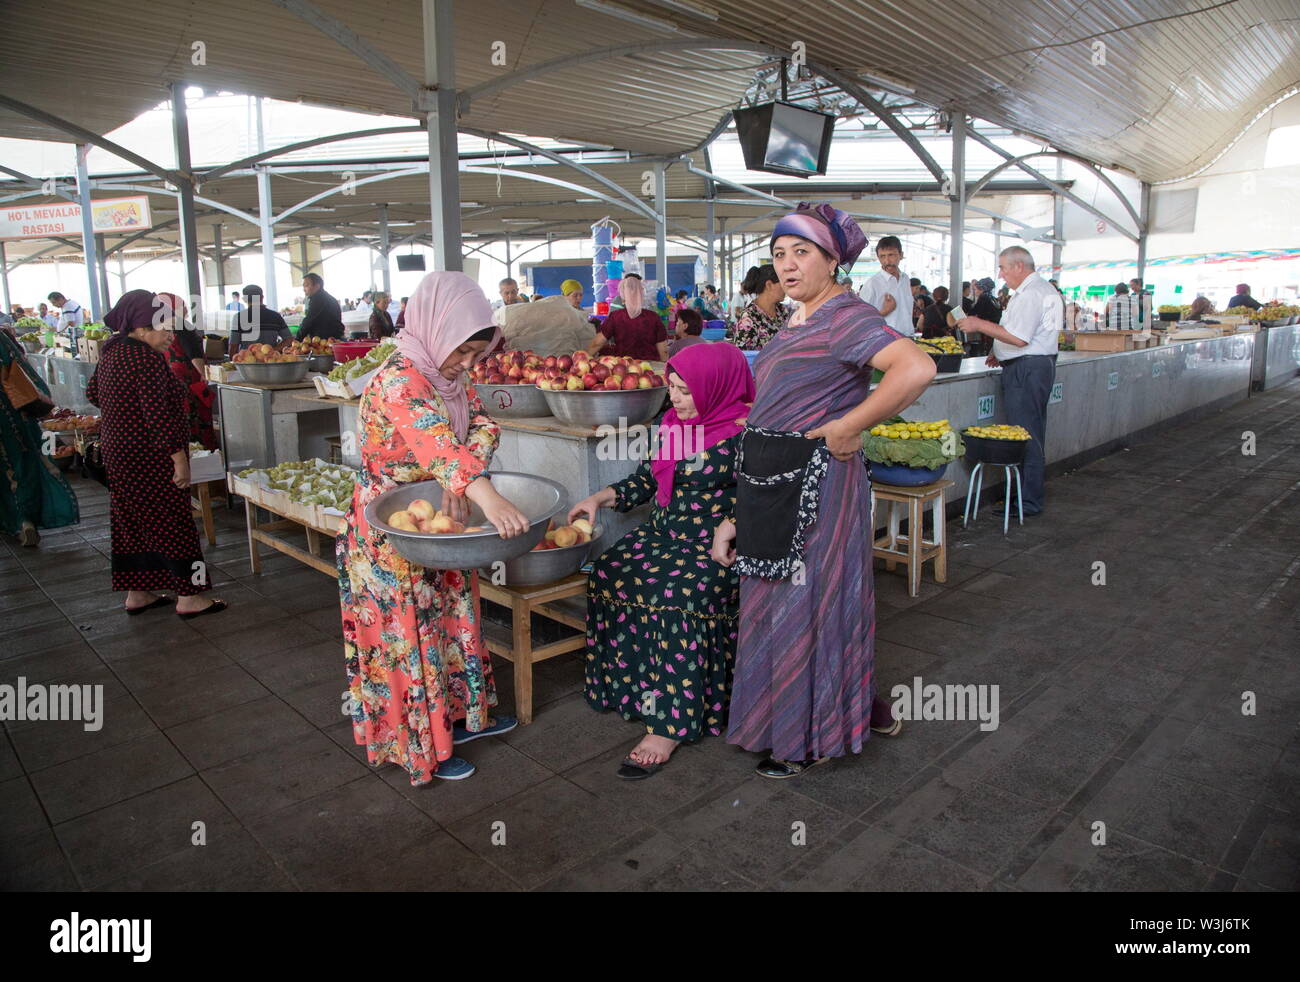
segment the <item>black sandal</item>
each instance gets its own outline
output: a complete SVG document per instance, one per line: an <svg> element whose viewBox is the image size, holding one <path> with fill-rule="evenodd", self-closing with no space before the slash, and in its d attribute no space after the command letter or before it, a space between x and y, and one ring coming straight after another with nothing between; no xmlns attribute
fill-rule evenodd
<svg viewBox="0 0 1300 982"><path fill-rule="evenodd" d="M135 608L123 607L128 616L134 616L142 613L148 610L172 604L171 598L164 596L158 596L150 603Z"/></svg>
<svg viewBox="0 0 1300 982"><path fill-rule="evenodd" d="M762 776L774 779L787 779L798 775L811 768L829 761L830 757L800 761L787 761L769 757L759 763L756 768L756 773Z"/></svg>
<svg viewBox="0 0 1300 982"><path fill-rule="evenodd" d="M186 613L177 612L177 616L183 619L190 619L205 615L218 613L227 609L227 605L225 601L217 599L213 601L210 605L198 611Z"/></svg>
<svg viewBox="0 0 1300 982"><path fill-rule="evenodd" d="M667 761L653 764L640 764L629 755L622 761L617 773L619 777L628 780L641 780L651 777L661 769Z"/></svg>

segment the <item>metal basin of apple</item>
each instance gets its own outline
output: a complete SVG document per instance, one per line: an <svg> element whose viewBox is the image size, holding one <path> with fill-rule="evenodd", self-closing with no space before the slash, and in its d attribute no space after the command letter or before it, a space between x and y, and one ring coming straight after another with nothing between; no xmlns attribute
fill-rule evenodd
<svg viewBox="0 0 1300 982"><path fill-rule="evenodd" d="M622 419L628 424L642 423L653 418L660 410L667 396L667 386L640 389L609 391L561 391L541 390L552 414L565 423L584 426L618 425Z"/></svg>
<svg viewBox="0 0 1300 982"><path fill-rule="evenodd" d="M309 362L306 358L294 361L265 363L245 362L235 363L243 380L258 384L287 384L303 380L308 372Z"/></svg>
<svg viewBox="0 0 1300 982"><path fill-rule="evenodd" d="M487 412L492 417L512 419L516 418L547 417L552 415L543 393L535 384L500 384L476 383L475 388L482 401Z"/></svg>
<svg viewBox="0 0 1300 982"><path fill-rule="evenodd" d="M587 560L590 553L602 533L602 527L596 526L590 541L567 547L531 551L504 562L504 584L508 586L531 586L554 582L576 573ZM490 567L484 567L482 573L491 577L495 571Z"/></svg>
<svg viewBox="0 0 1300 982"><path fill-rule="evenodd" d="M530 551L544 537L549 520L561 511L565 492L559 484L543 477L514 472L492 472L487 473L497 491L524 513L530 524L526 533L510 539L503 539L488 523L479 508L471 503L466 526L487 525L487 531L453 534L433 534L400 530L389 525L385 519L421 497L438 507L442 497L442 486L434 480L402 485L378 496L364 509L365 519L369 525L384 532L395 551L409 562L426 568L472 570L501 561L507 562Z"/></svg>

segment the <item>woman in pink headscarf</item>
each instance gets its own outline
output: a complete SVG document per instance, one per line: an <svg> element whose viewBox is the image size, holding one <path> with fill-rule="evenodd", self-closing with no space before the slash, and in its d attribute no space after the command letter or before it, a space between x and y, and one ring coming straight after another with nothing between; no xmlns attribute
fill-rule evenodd
<svg viewBox="0 0 1300 982"><path fill-rule="evenodd" d="M654 506L648 521L622 537L595 562L588 583L586 698L599 711L613 710L644 725L644 736L618 768L619 777L645 779L662 767L681 741L696 741L706 734L721 735L725 730L737 633L738 576L709 557L713 528L732 513L737 489L733 468L740 424L756 394L746 358L730 343L693 345L674 355L667 368L672 409L662 419L656 452L627 478L580 501L570 512L570 521L583 514L595 525L602 506L624 512L651 500Z"/></svg>
<svg viewBox="0 0 1300 982"><path fill-rule="evenodd" d="M639 275L630 272L621 282L620 293L625 307L611 311L588 348L589 353L594 356L610 345L615 356L650 361L666 361L668 357L668 336L664 323L656 311L644 308L644 283Z"/></svg>
<svg viewBox="0 0 1300 982"><path fill-rule="evenodd" d="M454 745L515 728L515 719L488 715L497 702L490 657L482 639L477 574L472 571L430 570L409 563L393 551L383 532L367 526L363 509L380 494L400 484L436 479L443 489L441 508L461 520L467 513L466 498L478 506L503 537L513 537L528 529L527 518L494 490L486 475L500 432L464 383L464 373L500 339L488 301L474 280L459 272L438 272L426 276L410 299L397 350L362 392L358 426L363 464L344 531L336 540L344 641L354 739L366 747L370 764L399 763L417 787L437 778L455 780L471 776L475 766L453 754Z"/></svg>

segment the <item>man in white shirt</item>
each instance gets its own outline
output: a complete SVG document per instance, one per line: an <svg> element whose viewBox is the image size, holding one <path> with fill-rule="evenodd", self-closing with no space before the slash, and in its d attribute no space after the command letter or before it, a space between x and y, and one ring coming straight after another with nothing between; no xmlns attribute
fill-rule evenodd
<svg viewBox="0 0 1300 982"><path fill-rule="evenodd" d="M353 310L356 312L362 314L368 319L373 309L372 299L373 295L371 291L366 291Z"/></svg>
<svg viewBox="0 0 1300 982"><path fill-rule="evenodd" d="M981 332L993 338L993 352L987 364L1002 366L1001 382L1007 423L1024 427L1031 435L1022 470L1021 493L1024 515L1039 515L1045 504L1045 441L1048 402L1053 384L1058 347L1058 335L1064 316L1064 305L1060 292L1036 273L1033 257L1024 247L1012 246L999 253L999 275L1014 292L999 325L972 315L961 322L963 330Z"/></svg>
<svg viewBox="0 0 1300 982"><path fill-rule="evenodd" d="M520 296L518 282L512 278L508 277L501 280L498 287L500 296L499 300L492 302L492 309L498 310L505 306L515 305L524 302Z"/></svg>
<svg viewBox="0 0 1300 982"><path fill-rule="evenodd" d="M38 316L51 328L57 329L60 317L51 311L46 303L40 303Z"/></svg>
<svg viewBox="0 0 1300 982"><path fill-rule="evenodd" d="M67 330L74 343L77 339L78 329L84 325L86 319L84 310L78 302L67 299L62 293L54 292L48 295L47 300L61 311L55 330L60 331Z"/></svg>
<svg viewBox="0 0 1300 982"><path fill-rule="evenodd" d="M916 331L912 316L914 300L908 277L902 274L900 264L903 257L901 242L897 236L885 236L878 241L876 248L877 258L883 270L869 278L859 292L860 298L878 309L891 329L905 337L912 337Z"/></svg>

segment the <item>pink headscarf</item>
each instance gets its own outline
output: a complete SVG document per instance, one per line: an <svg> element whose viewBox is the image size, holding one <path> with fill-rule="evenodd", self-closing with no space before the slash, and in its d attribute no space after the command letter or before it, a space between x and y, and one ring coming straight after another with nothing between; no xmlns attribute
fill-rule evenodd
<svg viewBox="0 0 1300 982"><path fill-rule="evenodd" d="M644 288L642 280L635 276L629 275L624 277L620 284L619 293L623 300L628 316L634 319L638 317L642 311L644 304Z"/></svg>
<svg viewBox="0 0 1300 982"><path fill-rule="evenodd" d="M431 384L446 405L453 430L460 441L466 438L469 422L467 390L461 379L447 380L438 369L472 334L492 326L492 310L482 290L473 279L461 272L431 272L420 282L408 301L405 326L397 338L398 349ZM488 351L501 341L500 329L495 329Z"/></svg>
<svg viewBox="0 0 1300 982"><path fill-rule="evenodd" d="M672 357L665 371L675 373L684 380L694 401L698 417L682 421L673 408L664 415L659 432L659 446L650 467L657 484L657 502L665 508L671 500L675 464L686 457L686 428L702 428L702 441L692 433L692 454L713 446L740 432L743 428L736 420L747 416L755 395L755 383L746 358L735 346L725 342L691 345Z"/></svg>

